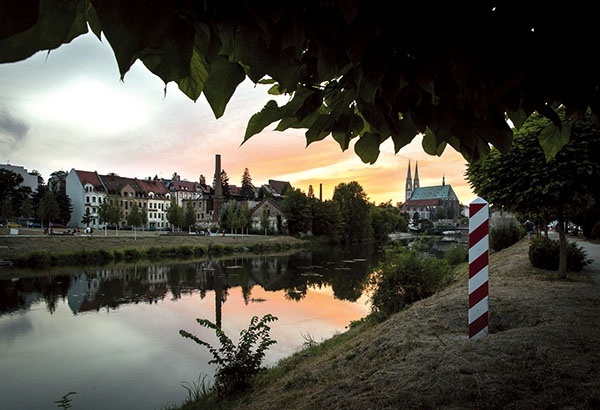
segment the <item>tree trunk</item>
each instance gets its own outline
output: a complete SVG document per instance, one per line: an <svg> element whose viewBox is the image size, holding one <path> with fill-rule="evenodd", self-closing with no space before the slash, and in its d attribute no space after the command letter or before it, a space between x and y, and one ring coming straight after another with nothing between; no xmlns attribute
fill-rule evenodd
<svg viewBox="0 0 600 410"><path fill-rule="evenodd" d="M559 260L558 277L561 279L565 279L567 275L567 244L565 230L565 222L562 216L559 216L557 225L559 237Z"/></svg>

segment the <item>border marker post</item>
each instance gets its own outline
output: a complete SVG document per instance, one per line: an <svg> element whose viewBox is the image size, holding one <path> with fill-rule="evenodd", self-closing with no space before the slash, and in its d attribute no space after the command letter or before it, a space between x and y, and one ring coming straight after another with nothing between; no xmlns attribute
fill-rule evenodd
<svg viewBox="0 0 600 410"><path fill-rule="evenodd" d="M489 204L479 196L469 204L469 280L468 291L469 295L468 328L469 339L476 339L484 337L488 334L488 312L489 302L488 287L489 265Z"/></svg>

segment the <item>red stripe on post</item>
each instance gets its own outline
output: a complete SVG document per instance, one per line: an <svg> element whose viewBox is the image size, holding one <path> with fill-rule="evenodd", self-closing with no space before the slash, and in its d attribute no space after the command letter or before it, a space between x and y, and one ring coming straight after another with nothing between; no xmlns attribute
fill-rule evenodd
<svg viewBox="0 0 600 410"><path fill-rule="evenodd" d="M483 223L473 230L469 235L469 246L471 247L475 245L489 233L489 221L486 219Z"/></svg>
<svg viewBox="0 0 600 410"><path fill-rule="evenodd" d="M469 308L473 307L474 306L483 299L488 296L488 282L484 282L481 286L474 291L469 294Z"/></svg>
<svg viewBox="0 0 600 410"><path fill-rule="evenodd" d="M484 313L478 318L469 325L469 338L471 338L479 333L483 330L488 326L488 313L487 311Z"/></svg>
<svg viewBox="0 0 600 410"><path fill-rule="evenodd" d="M481 255L469 265L469 278L471 278L481 271L481 270L487 266L488 266L489 261L489 257L488 252L485 252Z"/></svg>

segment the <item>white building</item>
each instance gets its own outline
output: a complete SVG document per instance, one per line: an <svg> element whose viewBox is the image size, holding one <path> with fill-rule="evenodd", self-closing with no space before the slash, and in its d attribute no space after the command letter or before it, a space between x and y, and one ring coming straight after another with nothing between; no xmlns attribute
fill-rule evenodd
<svg viewBox="0 0 600 410"><path fill-rule="evenodd" d="M88 226L82 222L83 217L87 212L93 218L89 224L89 226L98 229L100 224L98 213L99 208L106 198L106 190L98 174L94 172L83 171L72 169L66 177L66 195L71 199L72 209L71 218L68 224L69 227L75 227Z"/></svg>
<svg viewBox="0 0 600 410"><path fill-rule="evenodd" d="M24 167L20 166L16 166L8 164L0 164L0 168L6 170L11 171L19 175L23 178L23 182L19 185L22 187L29 187L32 193L36 192L38 188L38 179L37 175L33 175L28 172Z"/></svg>

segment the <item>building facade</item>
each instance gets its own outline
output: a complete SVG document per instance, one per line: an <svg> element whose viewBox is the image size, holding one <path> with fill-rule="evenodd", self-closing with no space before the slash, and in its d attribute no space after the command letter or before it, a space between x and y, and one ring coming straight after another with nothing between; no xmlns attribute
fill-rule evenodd
<svg viewBox="0 0 600 410"><path fill-rule="evenodd" d="M410 161L409 164L406 181L406 200L402 206L402 211L408 213L411 220L425 220L436 221L443 220L456 221L460 216L460 204L459 200L451 186L445 182L445 177L442 178L442 185L423 187L421 188L418 175L418 162L415 166L415 178L411 179Z"/></svg>

